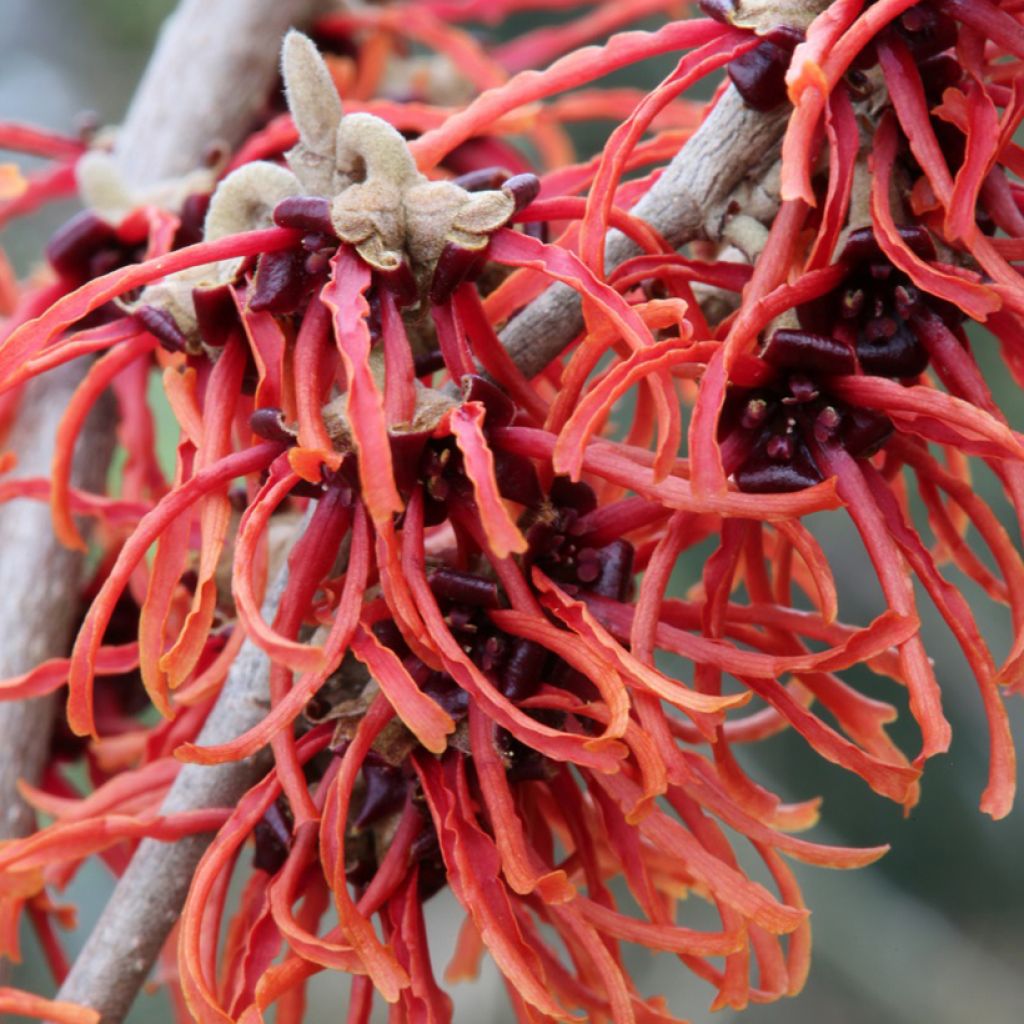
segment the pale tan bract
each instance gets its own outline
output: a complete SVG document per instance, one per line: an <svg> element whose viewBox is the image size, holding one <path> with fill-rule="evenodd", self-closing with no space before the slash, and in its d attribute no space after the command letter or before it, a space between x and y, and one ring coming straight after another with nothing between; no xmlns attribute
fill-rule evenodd
<svg viewBox="0 0 1024 1024"><path fill-rule="evenodd" d="M386 121L364 112L345 115L328 68L311 39L294 29L286 35L282 48L282 71L288 105L300 139L286 155L287 167L264 161L249 163L229 174L214 191L204 228L205 241L273 225L273 209L282 199L295 196L319 196L331 200L331 222L340 240L351 245L372 268L388 273L407 263L423 297L444 248L449 241L465 249L483 250L491 234L506 224L516 208L512 194L498 189L471 193L449 181L431 181L418 170L403 136ZM190 342L200 346L191 290L234 282L242 261L230 260L182 272L144 290L139 302L168 310Z"/></svg>
<svg viewBox="0 0 1024 1024"><path fill-rule="evenodd" d="M208 167L198 168L182 176L163 180L143 187L129 187L118 168L113 153L103 148L95 148L83 155L75 166L76 181L80 197L84 205L112 224L118 224L131 212L147 206L153 206L174 212L180 211L186 198L192 194L209 191L213 186L215 179L214 171Z"/></svg>
<svg viewBox="0 0 1024 1024"><path fill-rule="evenodd" d="M727 16L727 20L736 27L753 29L759 35L767 34L782 26L805 31L812 21L828 7L832 0L733 0L733 10Z"/></svg>

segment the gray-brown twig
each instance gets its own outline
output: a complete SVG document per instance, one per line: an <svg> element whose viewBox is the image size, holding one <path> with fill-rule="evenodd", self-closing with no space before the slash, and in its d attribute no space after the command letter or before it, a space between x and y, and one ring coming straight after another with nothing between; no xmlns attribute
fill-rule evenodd
<svg viewBox="0 0 1024 1024"><path fill-rule="evenodd" d="M0 506L0 580L4 581L0 602L0 679L19 675L43 661L66 652L76 610L77 581L81 572L82 555L59 544L54 534L48 505L22 498ZM0 840L24 835L34 826L34 815L16 789L19 778L36 782L48 751L54 701L50 696L0 704ZM56 427L84 370L75 362L31 383L23 397L19 414L6 443L18 456L18 475L45 473L52 460ZM75 484L90 490L102 490L112 445L111 419L104 407L88 420L80 440L74 473Z"/></svg>
<svg viewBox="0 0 1024 1024"><path fill-rule="evenodd" d="M172 843L144 839L124 872L59 992L58 998L100 1010L103 1024L118 1022L125 1017L181 911L196 867L211 837L197 834ZM197 740L202 746L223 743L258 724L268 711L269 697L267 686L269 663L264 652L247 640L232 666L221 693ZM187 765L182 768L162 805L161 814L213 807L233 807L249 787L265 774L269 764L268 749L251 759L214 766ZM271 620L288 575L282 569L267 596L262 614Z"/></svg>
<svg viewBox="0 0 1024 1024"><path fill-rule="evenodd" d="M688 142L631 212L651 225L675 248L699 238L720 241L729 198L754 168L759 168L778 146L787 122L787 111L766 115L746 107L736 90L730 87ZM500 337L513 359L529 378L539 373L581 332L584 326L580 295L568 285L555 283L509 322ZM606 244L606 267L609 271L639 251L621 232L611 231Z"/></svg>

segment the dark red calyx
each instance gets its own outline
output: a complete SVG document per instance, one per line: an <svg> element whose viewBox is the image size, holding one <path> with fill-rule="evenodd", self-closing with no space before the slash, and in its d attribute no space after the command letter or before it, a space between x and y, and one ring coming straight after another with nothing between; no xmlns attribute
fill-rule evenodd
<svg viewBox="0 0 1024 1024"><path fill-rule="evenodd" d="M254 312L268 312L278 316L297 312L305 293L308 278L304 268L305 259L302 253L286 250L262 254L259 258L256 273L248 304Z"/></svg>
<svg viewBox="0 0 1024 1024"><path fill-rule="evenodd" d="M844 412L838 436L841 445L851 456L867 458L877 453L894 433L894 426L887 416L873 410L848 408Z"/></svg>
<svg viewBox="0 0 1024 1024"><path fill-rule="evenodd" d="M957 22L946 13L939 11L930 3L919 3L903 12L890 29L903 39L915 61L919 63L955 46L958 36Z"/></svg>
<svg viewBox="0 0 1024 1024"><path fill-rule="evenodd" d="M709 17L724 24L731 24L731 17L737 9L737 0L699 0L699 7L702 12Z"/></svg>
<svg viewBox="0 0 1024 1024"><path fill-rule="evenodd" d="M520 701L534 695L542 682L542 674L547 658L547 651L539 645L531 641L513 637L510 643L508 656L498 674L499 689L505 697L513 701Z"/></svg>
<svg viewBox="0 0 1024 1024"><path fill-rule="evenodd" d="M357 828L362 829L376 821L400 810L405 801L409 783L402 769L387 763L383 758L371 752L366 758L361 769L365 786L362 804L354 824Z"/></svg>
<svg viewBox="0 0 1024 1024"><path fill-rule="evenodd" d="M801 490L821 482L822 476L801 439L795 439L791 458L787 461L781 461L767 455L767 438L764 444L759 445L735 473L735 481L740 490L749 493L787 493Z"/></svg>
<svg viewBox="0 0 1024 1024"><path fill-rule="evenodd" d="M84 210L75 215L56 231L46 246L45 254L52 267L62 277L78 280L96 276L95 258L102 250L115 249L120 250L121 246L116 230L108 223L89 210ZM104 269L113 269L113 265Z"/></svg>
<svg viewBox="0 0 1024 1024"><path fill-rule="evenodd" d="M720 427L720 438L729 440L734 479L741 492L773 493L799 490L820 482L822 477L810 449L816 444L837 444L854 457L871 457L885 444L893 430L890 420L872 411L855 409L829 395L829 373L821 379L813 372L789 372L785 378L777 377L770 386L754 392L738 388L727 399ZM905 323L886 325L884 338L870 349L880 360L884 354L894 361L886 366L886 376L898 376L927 360L926 351ZM911 347L897 363L895 346L904 342L905 333ZM842 369L850 370L849 356ZM858 345L858 360L863 364Z"/></svg>
<svg viewBox="0 0 1024 1024"><path fill-rule="evenodd" d="M417 284L413 273L407 262L403 259L393 268L385 270L375 270L375 274L380 282L392 293L398 306L403 307L415 304L419 296Z"/></svg>
<svg viewBox="0 0 1024 1024"><path fill-rule="evenodd" d="M880 259L887 262L875 237L873 227L864 227L851 232L840 256L840 262L853 265ZM924 260L933 260L937 257L934 244L926 229L918 225L904 225L899 228L900 236L912 251Z"/></svg>
<svg viewBox="0 0 1024 1024"><path fill-rule="evenodd" d="M510 425L515 417L516 407L510 398L497 385L477 374L463 376L461 384L464 401L477 401L483 404L486 410L485 420L488 428L504 427Z"/></svg>
<svg viewBox="0 0 1024 1024"><path fill-rule="evenodd" d="M871 375L894 378L914 377L923 372L929 361L928 352L907 323L883 316L869 321L862 330L857 343L857 354L863 372Z"/></svg>
<svg viewBox="0 0 1024 1024"><path fill-rule="evenodd" d="M445 673L428 671L420 685L424 693L432 699L456 721L463 719L468 711L468 694ZM416 659L406 659L405 665L416 679L417 674L410 663Z"/></svg>
<svg viewBox="0 0 1024 1024"><path fill-rule="evenodd" d="M253 411L249 420L251 430L258 436L269 441L277 442L291 446L296 443L294 434L288 430L286 421L282 409L273 407L263 407Z"/></svg>
<svg viewBox="0 0 1024 1024"><path fill-rule="evenodd" d="M565 476L554 477L550 490L550 499L555 506L573 510L577 517L581 517L593 511L597 506L597 499L595 493L588 483L580 481L574 482Z"/></svg>
<svg viewBox="0 0 1024 1024"><path fill-rule="evenodd" d="M448 885L448 876L432 821L428 815L424 822L424 827L413 842L410 852L410 863L417 865L418 873L417 897L421 903L425 902Z"/></svg>
<svg viewBox="0 0 1024 1024"><path fill-rule="evenodd" d="M422 454L430 436L429 431L410 431L408 432L389 432L389 439L395 480L400 492L409 494L419 479Z"/></svg>
<svg viewBox="0 0 1024 1024"><path fill-rule="evenodd" d="M586 586L590 592L619 601L625 601L629 599L633 586L633 567L635 551L631 543L622 539L617 539L596 551L599 574Z"/></svg>
<svg viewBox="0 0 1024 1024"><path fill-rule="evenodd" d="M506 770L506 775L510 783L517 783L529 781L544 781L550 779L556 771L550 761L537 751L518 740L502 728L499 732L498 744Z"/></svg>
<svg viewBox="0 0 1024 1024"><path fill-rule="evenodd" d="M429 301L438 306L448 301L452 294L464 281L474 279L481 272L486 261L486 247L482 249L468 249L452 242L446 242L436 264L429 288Z"/></svg>
<svg viewBox="0 0 1024 1024"><path fill-rule="evenodd" d="M633 587L632 569L634 553L631 543L620 539L608 541L584 537L590 528L581 521L597 508L596 498L590 486L582 482L574 483L566 477L556 477L549 490L548 499L522 515L519 522L529 545L524 560L527 565L535 565L573 593L583 590L622 600L626 600Z"/></svg>
<svg viewBox="0 0 1024 1024"><path fill-rule="evenodd" d="M509 170L500 166L492 166L471 171L454 178L452 182L466 191L473 192L494 190L498 189L512 176Z"/></svg>
<svg viewBox="0 0 1024 1024"><path fill-rule="evenodd" d="M443 567L434 570L428 574L428 582L435 597L449 601L456 604L495 609L501 606L500 593L496 582L483 577Z"/></svg>
<svg viewBox="0 0 1024 1024"><path fill-rule="evenodd" d="M535 465L528 457L500 449L493 452L495 475L499 490L503 497L532 508L540 504L543 498L539 477Z"/></svg>
<svg viewBox="0 0 1024 1024"><path fill-rule="evenodd" d="M205 218L211 199L211 193L193 193L186 197L182 205L179 222L172 245L173 250L202 242Z"/></svg>
<svg viewBox="0 0 1024 1024"><path fill-rule="evenodd" d="M156 338L163 348L171 352L180 352L186 349L188 340L178 325L172 314L166 310L150 305L145 305L136 309L133 314L135 321Z"/></svg>
<svg viewBox="0 0 1024 1024"><path fill-rule="evenodd" d="M516 213L523 210L536 199L540 191L541 185L538 177L530 172L513 176L503 183L501 190L511 196L515 204Z"/></svg>
<svg viewBox="0 0 1024 1024"><path fill-rule="evenodd" d="M919 70L926 95L930 97L939 97L948 88L958 85L963 79L963 67L954 55L948 53L941 53L919 64Z"/></svg>
<svg viewBox="0 0 1024 1024"><path fill-rule="evenodd" d="M422 377L430 375L444 368L445 364L443 354L439 349L428 352L415 354L413 358L414 364L414 372L417 377Z"/></svg>
<svg viewBox="0 0 1024 1024"><path fill-rule="evenodd" d="M272 214L274 222L277 226L319 234L333 239L337 238L330 215L330 202L326 198L314 196L298 196L282 199L275 207Z"/></svg>
<svg viewBox="0 0 1024 1024"><path fill-rule="evenodd" d="M768 112L777 108L787 101L788 95L785 78L792 56L793 49L802 37L799 33L792 34L779 29L770 38L766 38L755 48L730 61L727 74L748 107L763 112Z"/></svg>
<svg viewBox="0 0 1024 1024"><path fill-rule="evenodd" d="M231 286L226 284L208 288L196 288L191 292L199 331L204 343L211 347L220 348L226 344L230 335L239 325L239 317Z"/></svg>
<svg viewBox="0 0 1024 1024"><path fill-rule="evenodd" d="M854 350L845 342L830 336L794 329L778 329L771 335L760 357L771 365L781 368L805 370L830 376L853 374L857 368Z"/></svg>
<svg viewBox="0 0 1024 1024"><path fill-rule="evenodd" d="M257 869L273 874L280 870L287 858L292 843L292 814L284 798L279 798L269 807L255 827L253 832L255 844L253 859L253 866Z"/></svg>
<svg viewBox="0 0 1024 1024"><path fill-rule="evenodd" d="M844 284L832 293L798 307L797 314L803 330L830 336L855 350L860 369L868 374L898 379L918 376L928 365L928 350L919 340L915 323L922 310L931 310L948 322L957 322L958 313L940 306L940 300L922 294L906 275L891 263L878 247L872 229L861 229L851 234L842 258L850 266ZM927 231L917 226L907 226L900 230L908 245L923 258L935 257L935 248Z"/></svg>
<svg viewBox="0 0 1024 1024"><path fill-rule="evenodd" d="M393 651L402 659L409 654L409 649L397 624L391 619L383 619L372 625L372 632L379 642Z"/></svg>

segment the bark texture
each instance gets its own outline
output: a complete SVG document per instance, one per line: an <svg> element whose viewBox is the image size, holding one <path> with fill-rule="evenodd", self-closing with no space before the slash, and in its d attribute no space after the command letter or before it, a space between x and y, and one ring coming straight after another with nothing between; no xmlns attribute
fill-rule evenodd
<svg viewBox="0 0 1024 1024"><path fill-rule="evenodd" d="M183 906L195 870L211 836L197 835L172 843L143 840L85 943L57 997L101 1011L103 1024L123 1021L154 963ZM247 640L235 661L216 704L197 739L202 746L224 743L259 723L268 710L269 700L267 684L269 663L264 652ZM184 765L162 805L162 814L214 807L232 807L266 772L270 763L269 749L245 761L213 766ZM262 613L271 620L288 576L282 571L267 597Z"/></svg>
<svg viewBox="0 0 1024 1024"><path fill-rule="evenodd" d="M141 188L195 170L211 143L222 142L232 147L246 136L275 79L281 39L289 27L305 25L326 4L325 0L183 0L166 23L120 130L115 151L119 171L128 184Z"/></svg>
<svg viewBox="0 0 1024 1024"><path fill-rule="evenodd" d="M82 554L63 547L54 536L48 504L20 498L0 507L0 679L20 675L46 659L66 653L77 610L76 597L82 566ZM22 799L17 788L19 777L36 782L46 758L52 725L54 697L0 703L0 841L25 835L34 827L34 814ZM46 475L52 460L56 427L85 368L74 362L29 384L6 446L18 454L18 467L11 476ZM112 447L112 414L106 405L89 418L80 440L73 477L76 485L91 490L102 490Z"/></svg>
<svg viewBox="0 0 1024 1024"><path fill-rule="evenodd" d="M659 179L630 212L652 225L675 249L695 239L721 240L729 198L779 146L787 122L788 106L781 113L763 114L746 107L735 89L731 86ZM542 370L584 329L580 295L568 285L555 283L508 323L500 338L518 366L531 378ZM634 244L618 231L611 231L606 242L606 269L610 271L639 251Z"/></svg>

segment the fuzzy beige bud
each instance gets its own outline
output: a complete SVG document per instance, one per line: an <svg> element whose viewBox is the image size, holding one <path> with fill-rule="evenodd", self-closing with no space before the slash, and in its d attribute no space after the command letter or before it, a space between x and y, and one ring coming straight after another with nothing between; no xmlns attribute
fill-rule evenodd
<svg viewBox="0 0 1024 1024"><path fill-rule="evenodd" d="M342 104L327 66L312 40L301 32L292 29L285 37L282 48L282 72L288 106L302 142L311 150L325 156L333 153L335 134L343 114Z"/></svg>

